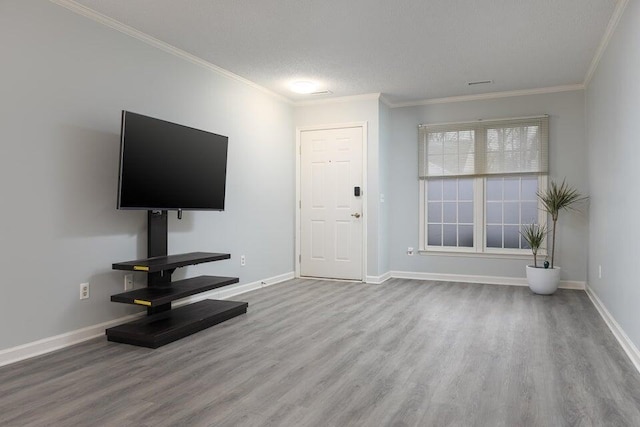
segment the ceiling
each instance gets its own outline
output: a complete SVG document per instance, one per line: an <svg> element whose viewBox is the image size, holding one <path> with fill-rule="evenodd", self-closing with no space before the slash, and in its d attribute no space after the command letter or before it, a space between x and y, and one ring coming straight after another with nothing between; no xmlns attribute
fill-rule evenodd
<svg viewBox="0 0 640 427"><path fill-rule="evenodd" d="M404 103L428 99L579 84L583 82L617 4L614 0L255 0L76 0L76 2L295 101L376 93L382 93L390 103ZM299 95L289 91L289 84L296 80L314 80L320 84L319 90L331 90L330 95ZM494 80L489 84L469 86L467 81Z"/></svg>

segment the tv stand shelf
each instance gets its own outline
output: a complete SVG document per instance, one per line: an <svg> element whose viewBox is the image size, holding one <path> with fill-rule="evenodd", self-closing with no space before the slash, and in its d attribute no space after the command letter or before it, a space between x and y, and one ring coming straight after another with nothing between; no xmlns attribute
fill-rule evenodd
<svg viewBox="0 0 640 427"><path fill-rule="evenodd" d="M174 269L180 267L221 260L230 259L230 255L222 253L193 252L191 253L153 257L131 261L122 262L113 264L112 268L116 270L154 272Z"/></svg>
<svg viewBox="0 0 640 427"><path fill-rule="evenodd" d="M111 301L116 302L141 305L151 307L166 304L178 299L183 298L199 293L240 282L238 278L230 277L203 276L171 282L170 286L156 287L148 287L118 294L111 296Z"/></svg>
<svg viewBox="0 0 640 427"><path fill-rule="evenodd" d="M109 341L113 341L151 348L157 348L232 318L246 313L248 303L242 302L219 300L205 300L142 318L135 321L108 329L107 333Z"/></svg>
<svg viewBox="0 0 640 427"><path fill-rule="evenodd" d="M167 210L160 211L148 211L148 258L116 263L111 266L115 270L147 272L147 288L138 289L110 296L111 301L147 307L147 317L106 329L107 340L111 341L152 348L156 348L187 336L247 312L248 303L235 301L204 300L172 309L172 301L240 282L236 277L201 276L172 282L171 277L176 268L203 263L230 259L230 255L223 253L196 252L171 255L167 255Z"/></svg>

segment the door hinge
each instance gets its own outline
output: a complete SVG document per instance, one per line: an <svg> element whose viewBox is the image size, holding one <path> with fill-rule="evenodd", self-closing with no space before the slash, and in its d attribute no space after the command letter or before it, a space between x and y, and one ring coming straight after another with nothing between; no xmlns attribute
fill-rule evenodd
<svg viewBox="0 0 640 427"><path fill-rule="evenodd" d="M299 200L299 209L301 209L301 200Z"/></svg>
<svg viewBox="0 0 640 427"><path fill-rule="evenodd" d="M299 254L299 263L301 263L301 254Z"/></svg>

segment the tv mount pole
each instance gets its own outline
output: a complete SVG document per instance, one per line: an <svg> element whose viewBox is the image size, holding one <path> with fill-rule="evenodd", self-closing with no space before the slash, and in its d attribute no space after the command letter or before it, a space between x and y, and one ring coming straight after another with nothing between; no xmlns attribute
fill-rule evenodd
<svg viewBox="0 0 640 427"><path fill-rule="evenodd" d="M168 212L165 210L148 210L148 231L147 254L148 258L168 255ZM157 272L149 273L147 277L147 287L166 287L171 286L171 276L175 269L170 269ZM171 310L171 303L161 305L147 308L148 315L166 311Z"/></svg>

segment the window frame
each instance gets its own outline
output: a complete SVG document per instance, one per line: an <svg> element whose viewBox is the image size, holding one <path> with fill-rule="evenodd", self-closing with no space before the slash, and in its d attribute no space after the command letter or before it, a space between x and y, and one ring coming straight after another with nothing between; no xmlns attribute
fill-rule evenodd
<svg viewBox="0 0 640 427"><path fill-rule="evenodd" d="M428 212L427 180L423 179L419 180L420 201L419 218L419 253L430 255L466 255L494 257L530 258L532 254L530 249L490 248L486 246L486 183L488 178L517 176L510 174L496 174L496 175L474 176L476 177L462 176L456 178L473 179L474 197L473 221L474 229L474 247L442 246L432 246L427 244L428 238L427 216ZM538 198L538 224L547 225L547 215ZM547 189L548 174L538 174L538 189ZM545 239L544 246L539 249L538 256L547 256L546 246L547 240ZM454 179L457 177L440 177L436 179ZM519 176L528 176L533 175L525 173Z"/></svg>

